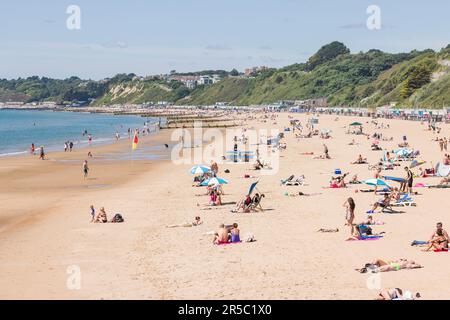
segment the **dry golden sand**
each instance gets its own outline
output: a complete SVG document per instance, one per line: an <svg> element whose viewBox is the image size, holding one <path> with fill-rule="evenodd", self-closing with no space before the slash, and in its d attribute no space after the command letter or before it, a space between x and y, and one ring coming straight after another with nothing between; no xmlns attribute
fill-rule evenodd
<svg viewBox="0 0 450 320"><path fill-rule="evenodd" d="M417 189L421 194L413 198L419 206L404 208L405 213L400 215L375 214L376 219L385 221L386 225L373 227L377 231L386 231L384 238L377 241L345 242L350 232L344 225L345 214L342 204L350 195L356 200L356 222L365 219L369 205L377 199L372 193L354 193L360 186L336 190L325 188L335 167L359 175L360 179L373 177L365 165L349 165L361 153L372 163L381 157L381 152L370 151L370 141L364 137L347 135L344 126L355 120L366 122L369 118L339 117L321 115L319 127L331 129L333 138L325 141L329 148L332 160L314 160L302 152L321 153L323 140L317 138L296 140L290 132L286 136L287 150L281 152L279 173L263 177L259 171L251 170L251 164L220 164L220 175L231 182L225 188L224 202L238 201L246 192L253 179L243 179L244 173L259 177L258 189L266 195L262 202L265 212L231 214L232 204L205 210L208 201L203 189L191 187L192 177L188 172L191 165L175 165L170 161L138 161L92 162L91 180L84 181L81 175L81 164L87 150L77 151L71 154L55 153L48 155L52 159L74 158L75 162L40 161L31 157L0 159L0 298L5 299L226 299L372 299L377 292L366 287L367 276L353 270L376 258L410 258L424 265L423 269L385 273L381 275L381 286L420 291L425 299L450 299L450 288L444 283L450 276L450 253L425 253L409 244L413 239L426 240L439 220L449 229L450 190ZM421 150L424 159L435 164L443 158L436 142L430 141L436 136L419 123L394 120L379 120L390 125L390 129L375 130L373 125L365 124L365 131L372 133L376 131L395 138L393 142L382 142L381 147L393 149L405 133L413 146ZM217 229L218 224L238 222L242 234L253 233L257 242L219 247L211 244L212 238L203 233ZM126 221L122 224L90 224L89 204L105 207L110 216L116 212L122 213ZM67 266L78 265L81 271L81 290L67 289ZM281 129L288 124L288 114L280 114L276 123L255 121L247 122L247 127L271 127ZM297 187L280 186L279 181L291 174L305 174L307 186ZM199 214L205 223L195 228L165 228L166 225L190 221ZM95 148L94 155L130 148L128 141L114 145ZM157 136L144 139L144 144L160 144L169 141L170 132L166 131ZM286 192L322 193L312 197L286 197ZM316 233L318 228L337 228L341 232L328 234ZM403 175L402 168L385 173L394 176ZM420 182L437 183L436 179L416 179ZM441 136L449 136L449 129L445 124ZM304 123L308 115L293 115ZM347 145L354 138L359 146ZM91 188L96 185L108 185L103 188ZM230 169L230 174L223 174L224 169Z"/></svg>

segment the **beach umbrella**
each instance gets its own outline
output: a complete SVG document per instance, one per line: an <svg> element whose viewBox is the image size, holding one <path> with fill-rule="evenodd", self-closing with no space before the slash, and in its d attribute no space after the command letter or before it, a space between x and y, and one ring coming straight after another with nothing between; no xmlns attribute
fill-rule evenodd
<svg viewBox="0 0 450 320"><path fill-rule="evenodd" d="M253 191L256 187L256 185L257 185L259 181L255 181L257 182L252 183L249 189L249 190L248 194L251 195Z"/></svg>
<svg viewBox="0 0 450 320"><path fill-rule="evenodd" d="M206 180L201 184L202 186L217 185L228 184L228 181L222 178L214 177Z"/></svg>
<svg viewBox="0 0 450 320"><path fill-rule="evenodd" d="M354 122L349 125L351 126L362 126L362 124L358 122Z"/></svg>
<svg viewBox="0 0 450 320"><path fill-rule="evenodd" d="M385 180L389 180L401 183L402 183L406 180L403 178L401 178L389 176L385 176L383 177Z"/></svg>
<svg viewBox="0 0 450 320"><path fill-rule="evenodd" d="M371 186L385 186L389 187L386 183L386 182L380 179L372 178L370 179L364 180L363 183L364 183Z"/></svg>
<svg viewBox="0 0 450 320"><path fill-rule="evenodd" d="M196 165L190 169L190 173L193 174L201 174L209 172L211 169L209 167L200 165Z"/></svg>
<svg viewBox="0 0 450 320"><path fill-rule="evenodd" d="M396 155L404 157L409 155L411 152L411 151L405 148L400 148L402 149L398 149L394 151L394 155L395 153Z"/></svg>

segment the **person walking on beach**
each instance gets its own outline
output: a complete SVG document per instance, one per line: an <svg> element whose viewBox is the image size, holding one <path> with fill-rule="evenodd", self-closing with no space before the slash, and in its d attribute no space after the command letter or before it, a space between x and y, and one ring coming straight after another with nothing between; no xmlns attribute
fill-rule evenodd
<svg viewBox="0 0 450 320"><path fill-rule="evenodd" d="M324 156L326 159L330 159L329 152L328 148L326 144L323 144L324 150Z"/></svg>
<svg viewBox="0 0 450 320"><path fill-rule="evenodd" d="M448 142L447 138L445 137L444 136L443 143L443 147L446 152L447 152Z"/></svg>
<svg viewBox="0 0 450 320"><path fill-rule="evenodd" d="M31 145L30 152L33 156L35 153L35 146L33 142Z"/></svg>
<svg viewBox="0 0 450 320"><path fill-rule="evenodd" d="M40 148L39 155L39 159L41 160L45 160L45 153L44 148L42 145Z"/></svg>
<svg viewBox="0 0 450 320"><path fill-rule="evenodd" d="M84 178L86 179L88 175L89 169L87 160L85 160L83 164L83 168Z"/></svg>
<svg viewBox="0 0 450 320"><path fill-rule="evenodd" d="M211 161L211 171L214 177L216 177L218 173L219 170L217 162L216 162L212 160Z"/></svg>
<svg viewBox="0 0 450 320"><path fill-rule="evenodd" d="M354 231L354 226L353 222L355 217L354 211L355 213L355 203L353 199L354 198L349 197L346 201L343 206L346 208L346 215L345 219L346 221L345 225L351 226L350 227L351 235L353 235Z"/></svg>
<svg viewBox="0 0 450 320"><path fill-rule="evenodd" d="M412 171L406 166L405 165L404 169L406 172L405 185L405 189L406 189L408 193L412 194L413 179L414 177Z"/></svg>
<svg viewBox="0 0 450 320"><path fill-rule="evenodd" d="M64 152L67 152L68 148L68 142L65 142L64 145Z"/></svg>
<svg viewBox="0 0 450 320"><path fill-rule="evenodd" d="M91 219L91 223L95 221L95 209L93 205L91 205L90 208Z"/></svg>
<svg viewBox="0 0 450 320"><path fill-rule="evenodd" d="M69 149L71 153L74 145L72 141L70 142L69 143Z"/></svg>

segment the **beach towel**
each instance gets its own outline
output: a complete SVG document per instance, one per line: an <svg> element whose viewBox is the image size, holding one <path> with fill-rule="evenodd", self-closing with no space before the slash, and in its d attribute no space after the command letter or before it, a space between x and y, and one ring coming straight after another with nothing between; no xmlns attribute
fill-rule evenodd
<svg viewBox="0 0 450 320"><path fill-rule="evenodd" d="M443 248L445 249L435 249L434 252L449 252L449 249L447 248Z"/></svg>
<svg viewBox="0 0 450 320"><path fill-rule="evenodd" d="M241 241L237 241L239 242L234 242L220 243L215 245L225 245L238 244L243 242Z"/></svg>
<svg viewBox="0 0 450 320"><path fill-rule="evenodd" d="M422 183L416 183L414 186L415 188L420 187L426 187L426 185Z"/></svg>
<svg viewBox="0 0 450 320"><path fill-rule="evenodd" d="M373 236L363 236L358 239L354 239L352 238L345 240L348 241L362 241L377 240L383 238L383 236L375 235L371 235Z"/></svg>
<svg viewBox="0 0 450 320"><path fill-rule="evenodd" d="M411 244L411 246L421 246L426 245L429 243L426 241L413 240Z"/></svg>

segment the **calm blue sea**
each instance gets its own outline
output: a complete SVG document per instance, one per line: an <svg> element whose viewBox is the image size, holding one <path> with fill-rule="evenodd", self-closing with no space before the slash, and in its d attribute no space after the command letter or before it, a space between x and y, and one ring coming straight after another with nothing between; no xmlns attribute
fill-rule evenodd
<svg viewBox="0 0 450 320"><path fill-rule="evenodd" d="M37 111L16 110L0 110L0 156L13 155L17 155L28 152L32 142L37 148L43 144L46 150L51 151L62 151L65 141L73 141L76 147L88 146L88 136L81 135L85 130L92 135L93 140L93 144L104 144L115 140L115 133L117 132L123 137L127 137L127 129L140 129L144 128L147 119L139 116L119 116L104 114L76 113L68 112ZM148 119L149 122L157 122L157 119Z"/></svg>

